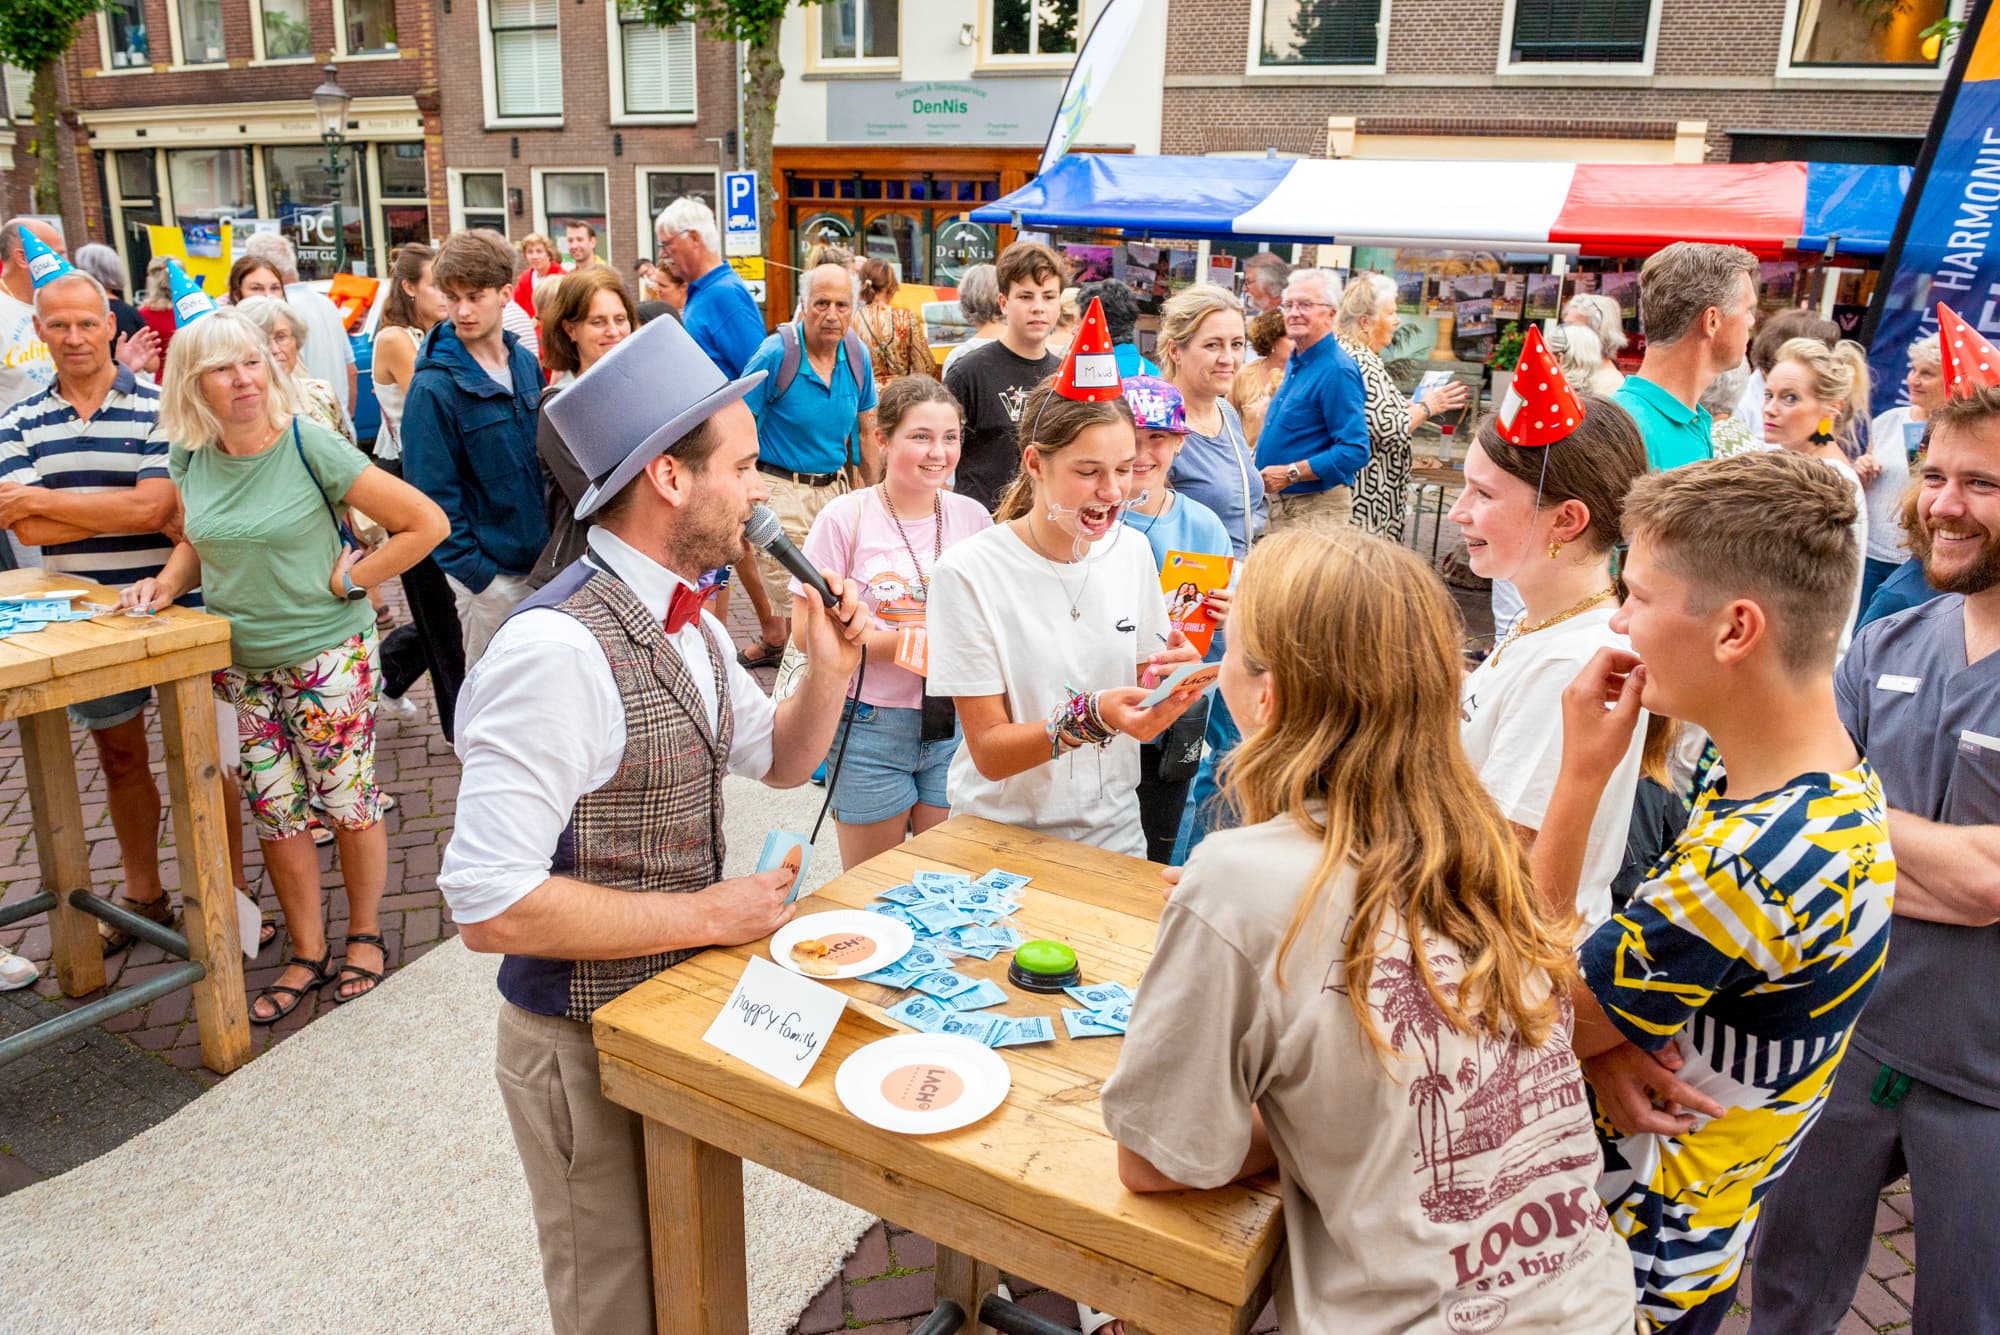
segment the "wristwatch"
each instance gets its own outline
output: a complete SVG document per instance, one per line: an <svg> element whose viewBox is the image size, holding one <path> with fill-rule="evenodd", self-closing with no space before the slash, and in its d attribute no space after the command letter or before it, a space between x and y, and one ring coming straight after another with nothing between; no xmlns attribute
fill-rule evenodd
<svg viewBox="0 0 2000 1335"><path fill-rule="evenodd" d="M350 602L359 601L368 597L368 591L364 588L353 583L350 571L343 571L343 597Z"/></svg>
<svg viewBox="0 0 2000 1335"><path fill-rule="evenodd" d="M1298 483L1301 479L1300 469L1296 463L1287 466L1286 471L1286 475L1289 483Z"/></svg>

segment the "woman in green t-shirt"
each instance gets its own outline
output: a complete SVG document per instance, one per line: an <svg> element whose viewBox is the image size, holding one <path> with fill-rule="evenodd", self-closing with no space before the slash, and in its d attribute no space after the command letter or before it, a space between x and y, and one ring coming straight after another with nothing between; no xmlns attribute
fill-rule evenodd
<svg viewBox="0 0 2000 1335"><path fill-rule="evenodd" d="M296 1008L308 992L336 981L338 1003L370 992L387 969L377 915L386 880L387 847L373 765L374 709L378 686L378 642L367 591L424 557L448 532L443 512L419 492L371 465L354 447L302 415L291 377L273 375L264 334L239 312L224 310L202 316L178 330L163 376L161 423L170 440L169 471L184 501L183 535L161 574L124 591L127 605L154 610L199 585L207 607L231 621L232 665L216 674L217 690L237 709L243 776L265 861L294 945L287 969L251 1002L252 1023L271 1024ZM316 852L307 830L311 802L319 805L336 835L350 908L346 952L336 980L326 939ZM374 517L392 536L370 554L353 545L343 517L350 506Z"/></svg>

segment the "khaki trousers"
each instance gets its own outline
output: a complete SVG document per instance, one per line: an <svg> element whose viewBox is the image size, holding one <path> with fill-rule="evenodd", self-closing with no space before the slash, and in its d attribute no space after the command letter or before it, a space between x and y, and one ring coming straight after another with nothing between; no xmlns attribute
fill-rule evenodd
<svg viewBox="0 0 2000 1335"><path fill-rule="evenodd" d="M850 489L845 472L826 486L813 487L771 474L763 475L769 491L768 505L777 516L787 537L802 550L815 518L830 502ZM757 559L758 569L776 614L784 618L790 615L789 571L759 549Z"/></svg>
<svg viewBox="0 0 2000 1335"><path fill-rule="evenodd" d="M1350 486L1336 485L1317 493L1290 496L1279 494L1271 497L1267 535L1292 529L1324 533L1342 530L1350 526L1353 512L1353 492Z"/></svg>
<svg viewBox="0 0 2000 1335"><path fill-rule="evenodd" d="M461 628L465 665L468 672L476 664L495 633L517 605L533 592L525 577L496 574L477 595L454 578L447 576Z"/></svg>
<svg viewBox="0 0 2000 1335"><path fill-rule="evenodd" d="M655 1329L642 1125L637 1115L606 1100L601 1093L598 1058L589 1027L565 1018L541 1016L504 1002L499 1019L496 1076L531 1193L552 1322L556 1335L643 1335Z"/></svg>

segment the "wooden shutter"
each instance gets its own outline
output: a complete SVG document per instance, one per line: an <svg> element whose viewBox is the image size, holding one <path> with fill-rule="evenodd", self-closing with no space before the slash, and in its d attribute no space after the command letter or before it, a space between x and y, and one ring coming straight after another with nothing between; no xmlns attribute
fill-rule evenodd
<svg viewBox="0 0 2000 1335"><path fill-rule="evenodd" d="M1653 0L1517 0L1511 59L1516 62L1589 62L1642 63Z"/></svg>
<svg viewBox="0 0 2000 1335"><path fill-rule="evenodd" d="M493 32L493 59L496 110L500 116L554 116L562 113L561 54L557 17L557 0L489 0L489 14Z"/></svg>
<svg viewBox="0 0 2000 1335"><path fill-rule="evenodd" d="M695 40L692 24L679 24L664 28L627 21L621 22L625 113L630 114L694 114Z"/></svg>

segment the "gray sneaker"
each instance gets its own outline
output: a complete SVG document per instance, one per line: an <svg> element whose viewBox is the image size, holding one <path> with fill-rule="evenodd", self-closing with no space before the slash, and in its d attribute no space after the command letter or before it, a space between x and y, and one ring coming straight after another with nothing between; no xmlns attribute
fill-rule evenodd
<svg viewBox="0 0 2000 1335"><path fill-rule="evenodd" d="M0 991L10 991L28 987L40 977L40 971L34 962L4 948L0 948Z"/></svg>

